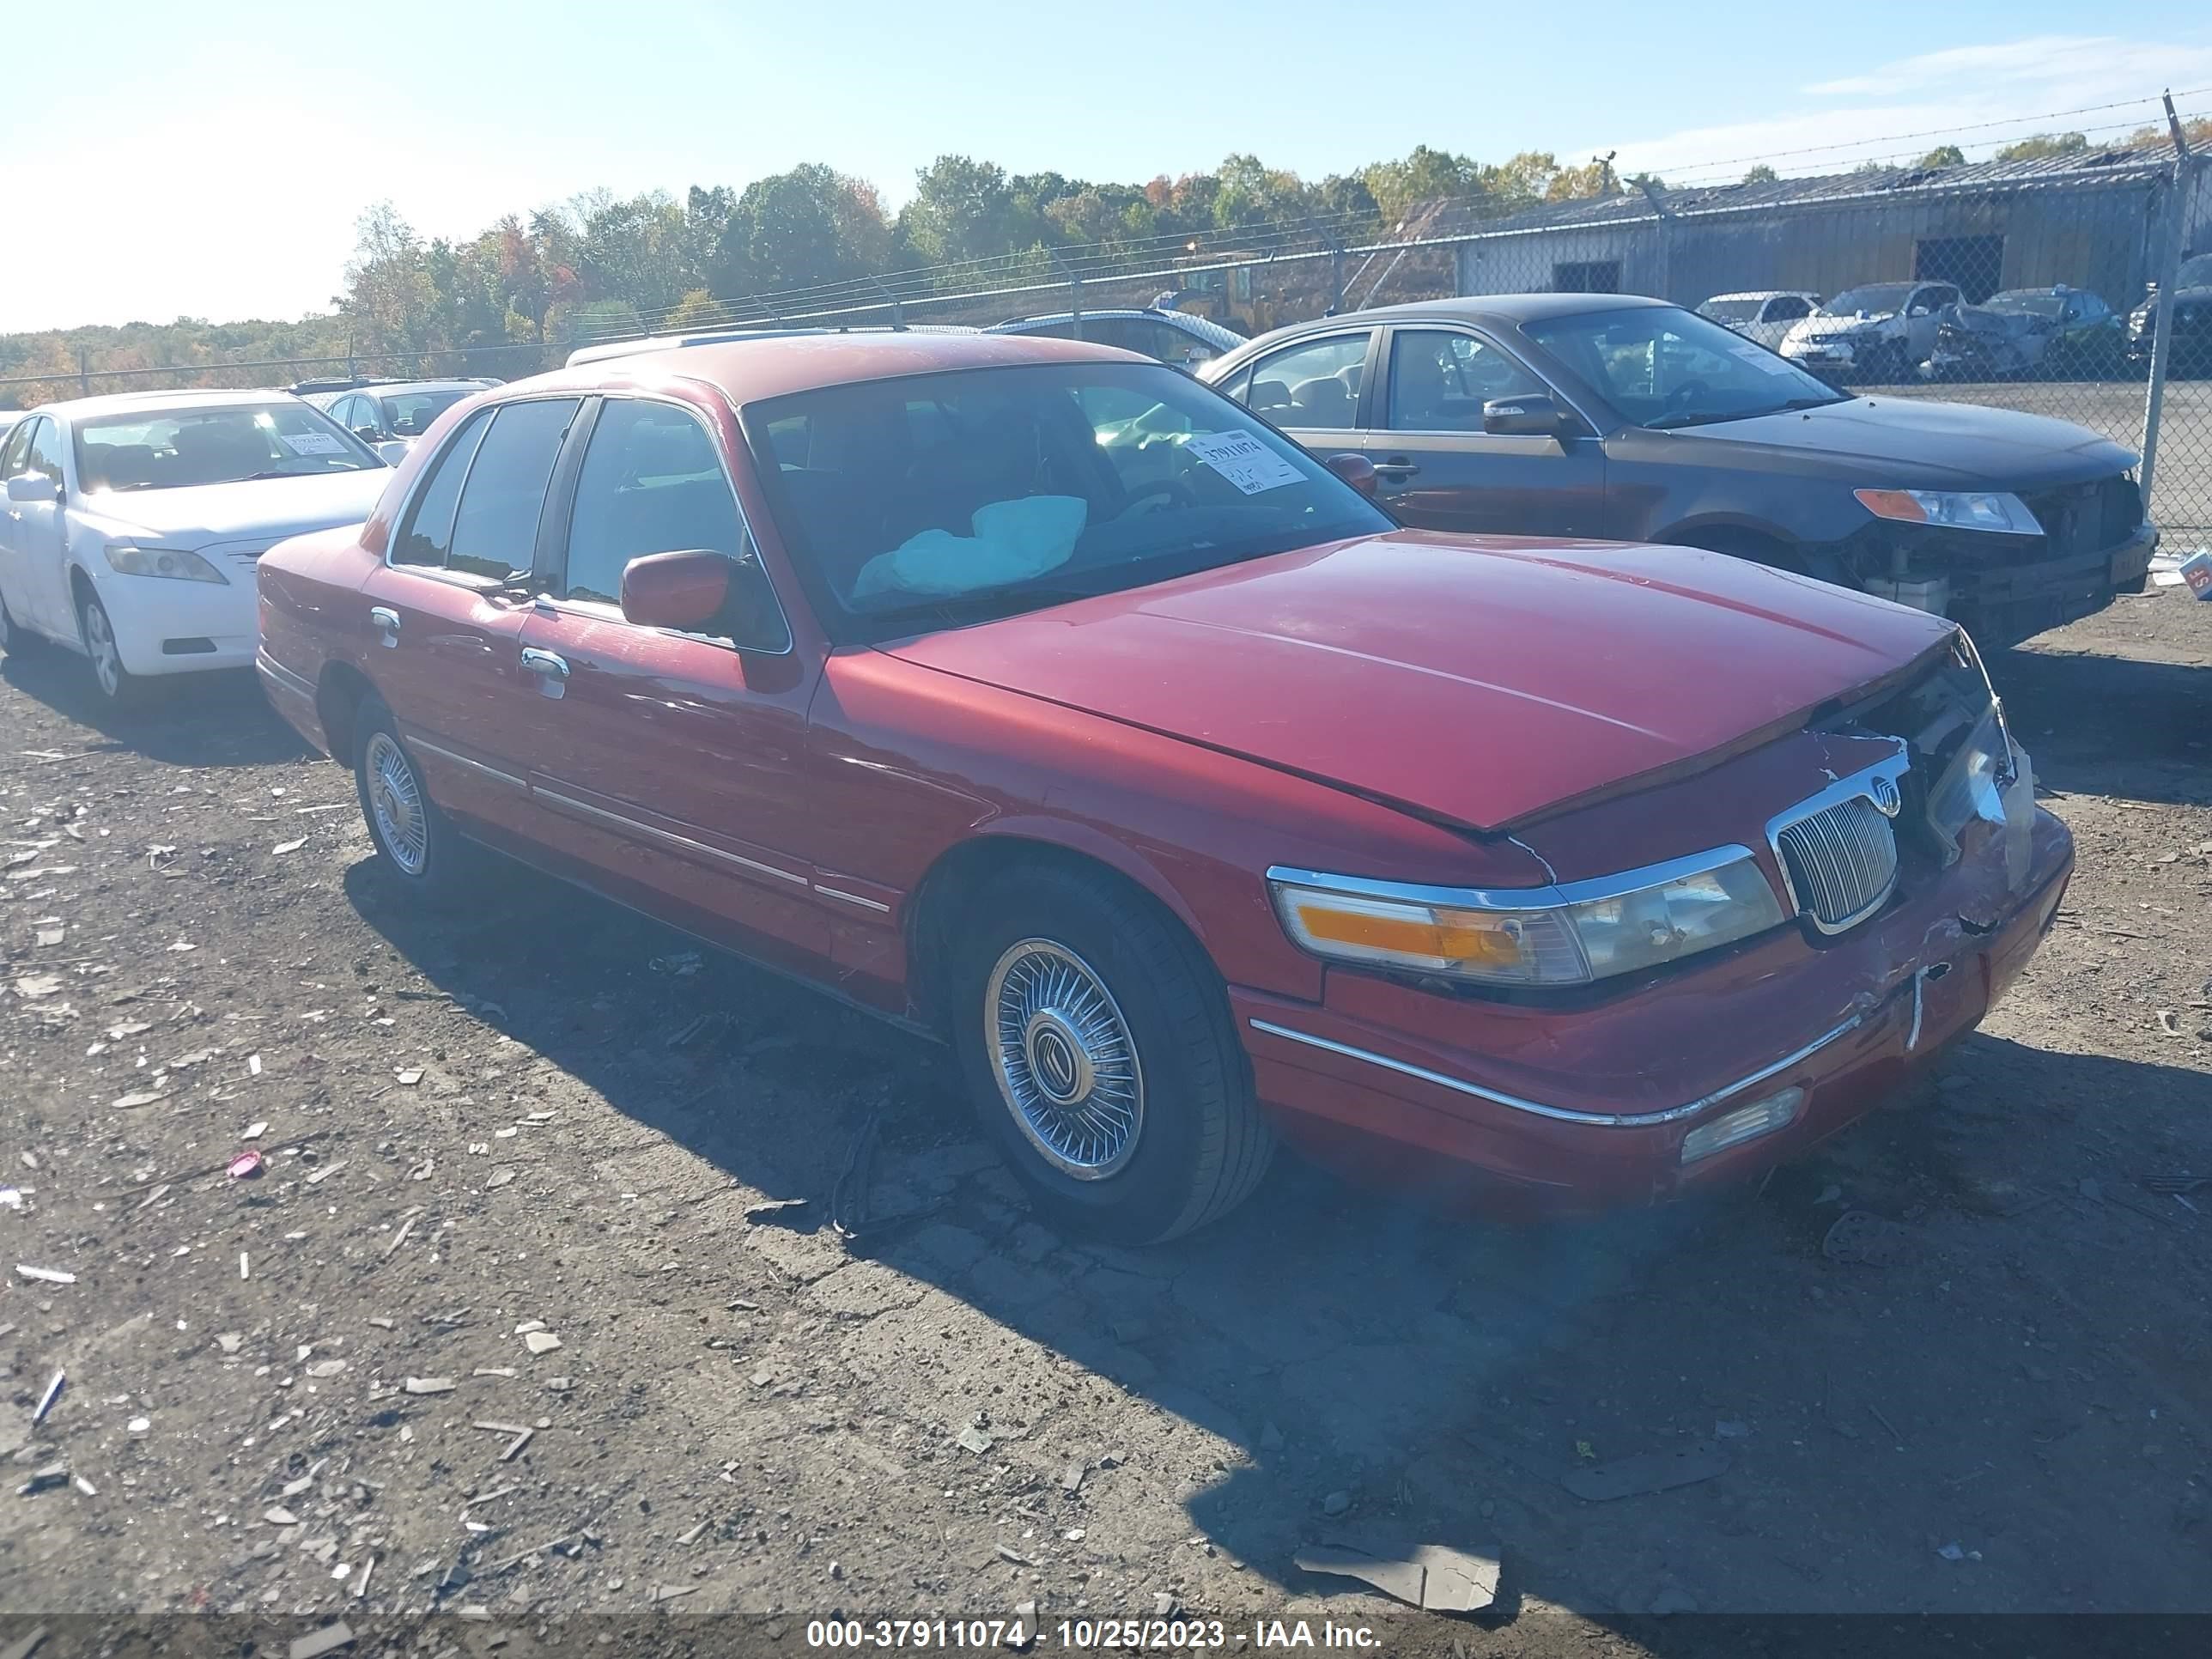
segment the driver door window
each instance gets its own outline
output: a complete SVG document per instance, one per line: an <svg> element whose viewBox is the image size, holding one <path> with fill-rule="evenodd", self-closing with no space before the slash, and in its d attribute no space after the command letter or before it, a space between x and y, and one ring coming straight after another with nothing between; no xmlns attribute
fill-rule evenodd
<svg viewBox="0 0 2212 1659"><path fill-rule="evenodd" d="M1291 346L1260 362L1253 367L1249 408L1285 430L1343 430L1355 427L1362 380L1371 331L1364 330Z"/></svg>
<svg viewBox="0 0 2212 1659"><path fill-rule="evenodd" d="M1391 430L1415 432L1481 432L1484 404L1494 398L1548 395L1549 387L1487 341L1455 331L1401 329L1394 333L1391 344L1388 426Z"/></svg>

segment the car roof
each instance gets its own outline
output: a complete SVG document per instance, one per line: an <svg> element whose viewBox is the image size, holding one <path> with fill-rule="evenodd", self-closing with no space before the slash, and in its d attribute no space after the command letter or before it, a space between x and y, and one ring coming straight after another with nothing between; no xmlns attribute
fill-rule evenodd
<svg viewBox="0 0 2212 1659"><path fill-rule="evenodd" d="M1781 290L1778 289L1735 292L1711 295L1703 304L1727 301L1764 301L1778 297L1819 299L1819 295L1812 290Z"/></svg>
<svg viewBox="0 0 2212 1659"><path fill-rule="evenodd" d="M1091 343L1018 335L903 331L872 333L809 331L646 351L569 366L511 386L535 392L647 389L675 382L701 383L718 388L733 404L742 404L824 387L939 372L1051 362L1110 362L1158 368L1156 360L1136 353Z"/></svg>
<svg viewBox="0 0 2212 1659"><path fill-rule="evenodd" d="M384 382L365 386L348 389L349 392L379 397L425 392L451 391L470 392L483 390L499 382L473 379L451 379Z"/></svg>
<svg viewBox="0 0 2212 1659"><path fill-rule="evenodd" d="M1082 313L1085 319L1146 319L1160 321L1194 335L1209 339L1224 338L1242 344L1243 337L1211 319L1184 312L1152 307L1086 307ZM989 331L1017 331L1024 328L1051 325L1072 322L1075 314L1072 310L1010 319L993 326Z"/></svg>
<svg viewBox="0 0 2212 1659"><path fill-rule="evenodd" d="M151 391L104 394L41 405L40 412L72 420L155 409L183 410L248 406L284 402L304 402L286 391L276 388L250 388L246 389Z"/></svg>
<svg viewBox="0 0 2212 1659"><path fill-rule="evenodd" d="M606 341L576 349L566 358L564 366L570 368L660 351L726 343L755 343L763 341L794 337L885 333L970 334L981 331L965 325L901 325L897 327L865 325L856 328L799 327L787 328L720 328Z"/></svg>

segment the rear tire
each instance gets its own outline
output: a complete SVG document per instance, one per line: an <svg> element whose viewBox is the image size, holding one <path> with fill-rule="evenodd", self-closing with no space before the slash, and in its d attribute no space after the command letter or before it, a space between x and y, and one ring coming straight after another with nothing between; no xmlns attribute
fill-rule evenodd
<svg viewBox="0 0 2212 1659"><path fill-rule="evenodd" d="M1063 1230L1126 1244L1161 1243L1207 1224L1246 1199L1265 1173L1275 1142L1253 1096L1248 1060L1234 1033L1224 985L1197 945L1146 897L1105 872L1039 864L1019 868L994 881L969 908L980 924L952 944L951 1003L955 1048L987 1133L1030 1194L1040 1213Z"/></svg>
<svg viewBox="0 0 2212 1659"><path fill-rule="evenodd" d="M26 654L33 648L37 637L15 621L8 609L4 599L0 599L0 655L17 656Z"/></svg>
<svg viewBox="0 0 2212 1659"><path fill-rule="evenodd" d="M78 605L81 634L93 674L94 682L103 702L112 710L127 708L137 702L144 684L124 667L111 619L96 593L81 593Z"/></svg>
<svg viewBox="0 0 2212 1659"><path fill-rule="evenodd" d="M362 702L355 714L356 788L365 822L380 861L396 885L415 902L443 908L457 900L467 884L468 845L432 800L415 761L400 739L390 710L373 696Z"/></svg>

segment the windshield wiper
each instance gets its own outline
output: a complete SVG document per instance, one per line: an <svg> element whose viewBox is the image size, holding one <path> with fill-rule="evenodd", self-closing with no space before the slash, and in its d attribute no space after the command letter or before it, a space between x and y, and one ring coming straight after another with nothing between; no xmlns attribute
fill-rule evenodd
<svg viewBox="0 0 2212 1659"><path fill-rule="evenodd" d="M1757 410L1722 412L1694 412L1662 416L1644 423L1646 429L1662 430L1696 425L1721 423L1758 418L1772 414L1801 410L1852 400L1840 394L1833 397L1803 397L1792 398L1778 405Z"/></svg>

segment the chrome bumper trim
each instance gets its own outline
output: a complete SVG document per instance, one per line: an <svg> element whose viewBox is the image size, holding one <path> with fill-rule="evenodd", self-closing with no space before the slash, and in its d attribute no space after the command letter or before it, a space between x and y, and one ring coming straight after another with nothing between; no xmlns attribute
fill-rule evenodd
<svg viewBox="0 0 2212 1659"><path fill-rule="evenodd" d="M316 688L312 683L278 663L264 651L257 649L256 662L260 672L280 685L312 702L315 700Z"/></svg>
<svg viewBox="0 0 2212 1659"><path fill-rule="evenodd" d="M1392 1058L1255 1018L1247 1021L1253 1030L1364 1062L1488 1102L1552 1120L1598 1127L1635 1127L1664 1124L1698 1115L1803 1061L1862 1025L1868 1016L1864 1012L1854 1016L1790 1054L1695 1101L1676 1107L1650 1113L1611 1115L1577 1111L1526 1100Z"/></svg>

